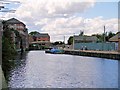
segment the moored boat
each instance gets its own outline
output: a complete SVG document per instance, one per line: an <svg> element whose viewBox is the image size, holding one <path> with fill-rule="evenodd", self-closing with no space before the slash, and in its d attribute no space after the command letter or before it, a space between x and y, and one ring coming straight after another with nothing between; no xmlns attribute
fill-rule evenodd
<svg viewBox="0 0 120 90"><path fill-rule="evenodd" d="M64 52L64 50L58 49L52 48L54 49L48 50L46 50L45 53L49 53L56 54L63 54Z"/></svg>

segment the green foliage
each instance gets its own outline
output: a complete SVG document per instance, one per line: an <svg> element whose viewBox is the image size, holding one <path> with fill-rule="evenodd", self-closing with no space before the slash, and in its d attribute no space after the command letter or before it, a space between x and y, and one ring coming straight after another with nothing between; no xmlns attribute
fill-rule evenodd
<svg viewBox="0 0 120 90"><path fill-rule="evenodd" d="M109 33L108 31L108 35L106 31L105 35L103 32L103 34L93 34L90 36L96 36L98 38L98 42L103 42L104 40L104 36L105 36L105 41L109 41L110 38L116 35L114 34L116 33L112 33L111 30ZM68 40L68 44L71 45L73 42L73 36L70 36ZM82 32L78 35L83 36L83 32ZM85 34L84 36L86 36Z"/></svg>
<svg viewBox="0 0 120 90"><path fill-rule="evenodd" d="M70 46L73 42L73 36L70 36L68 40L68 43Z"/></svg>
<svg viewBox="0 0 120 90"><path fill-rule="evenodd" d="M114 34L116 33L112 33L111 30L109 33L108 31L108 35L106 31L105 35L103 32L103 34L94 34L91 36L95 36L99 39L99 43L100 42L104 41L104 36L105 36L105 41L109 41L110 38L116 35Z"/></svg>
<svg viewBox="0 0 120 90"><path fill-rule="evenodd" d="M17 37L17 38L21 38L20 34L17 30L11 29L10 30L14 32Z"/></svg>
<svg viewBox="0 0 120 90"><path fill-rule="evenodd" d="M39 34L39 32L35 31L28 33L31 35Z"/></svg>
<svg viewBox="0 0 120 90"><path fill-rule="evenodd" d="M112 33L111 30L108 34L108 38L110 39L111 37L115 36L115 33Z"/></svg>
<svg viewBox="0 0 120 90"><path fill-rule="evenodd" d="M84 34L84 32L82 30L79 35L79 36L83 36Z"/></svg>
<svg viewBox="0 0 120 90"><path fill-rule="evenodd" d="M102 42L103 40L103 35L101 34L94 34L91 36L96 36L98 38L98 42Z"/></svg>
<svg viewBox="0 0 120 90"><path fill-rule="evenodd" d="M2 39L2 68L4 72L6 78L7 80L7 76L11 68L14 64L14 60L13 60L15 55L16 55L16 51L12 42L11 35L12 31L6 27L7 28L4 28ZM12 61L10 61L11 59Z"/></svg>

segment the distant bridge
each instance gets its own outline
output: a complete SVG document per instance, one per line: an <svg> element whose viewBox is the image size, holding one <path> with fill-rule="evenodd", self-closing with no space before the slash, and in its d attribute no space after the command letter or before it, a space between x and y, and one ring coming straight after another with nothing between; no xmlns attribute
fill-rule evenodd
<svg viewBox="0 0 120 90"><path fill-rule="evenodd" d="M45 49L50 47L50 41L33 41L35 42L30 42L29 44L29 48L33 50L39 49L42 50L40 49Z"/></svg>

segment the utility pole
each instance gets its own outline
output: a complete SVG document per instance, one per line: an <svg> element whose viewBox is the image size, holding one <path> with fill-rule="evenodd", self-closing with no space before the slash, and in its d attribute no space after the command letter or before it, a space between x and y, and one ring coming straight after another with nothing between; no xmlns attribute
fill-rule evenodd
<svg viewBox="0 0 120 90"><path fill-rule="evenodd" d="M64 49L65 47L65 35L64 37Z"/></svg>
<svg viewBox="0 0 120 90"><path fill-rule="evenodd" d="M106 29L104 25L104 44L106 42L105 37L106 36L105 33L105 29Z"/></svg>
<svg viewBox="0 0 120 90"><path fill-rule="evenodd" d="M75 32L73 35L73 50L74 50L75 38Z"/></svg>
<svg viewBox="0 0 120 90"><path fill-rule="evenodd" d="M104 51L104 47L105 41L105 27L104 25L104 30L102 43L102 51Z"/></svg>

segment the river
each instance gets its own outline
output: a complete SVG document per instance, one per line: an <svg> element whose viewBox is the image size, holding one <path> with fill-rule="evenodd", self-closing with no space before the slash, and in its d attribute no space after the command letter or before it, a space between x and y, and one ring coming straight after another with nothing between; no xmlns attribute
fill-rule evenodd
<svg viewBox="0 0 120 90"><path fill-rule="evenodd" d="M11 71L9 77L9 82L8 84L10 88L118 88L118 60L110 60L101 58L77 56L72 55L58 54L47 54L43 51L29 51L29 52L19 55L15 61L16 65Z"/></svg>

